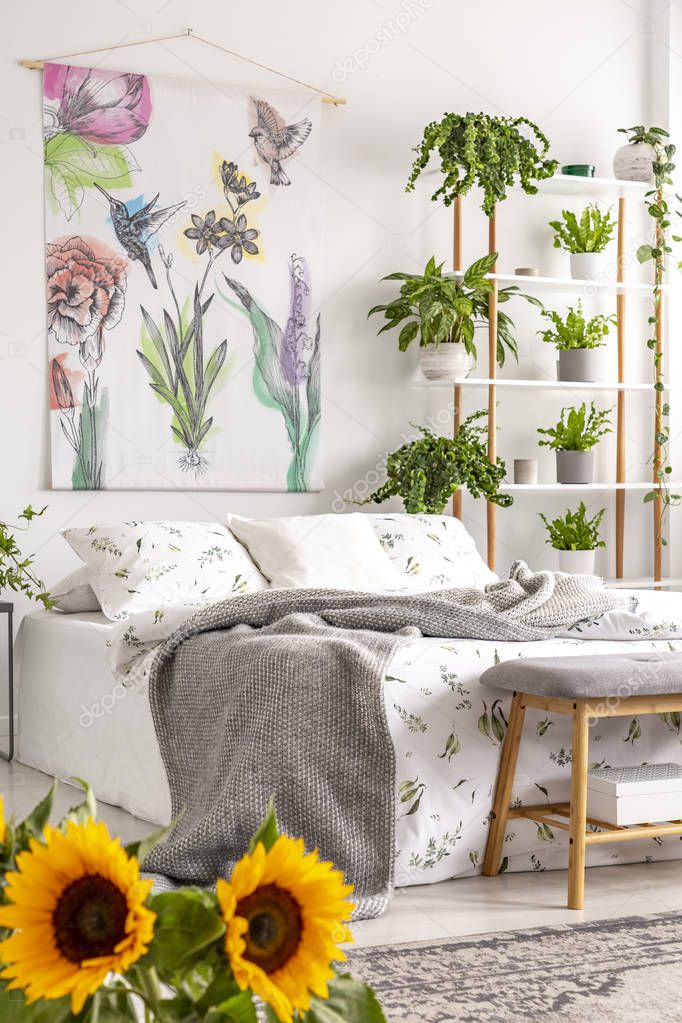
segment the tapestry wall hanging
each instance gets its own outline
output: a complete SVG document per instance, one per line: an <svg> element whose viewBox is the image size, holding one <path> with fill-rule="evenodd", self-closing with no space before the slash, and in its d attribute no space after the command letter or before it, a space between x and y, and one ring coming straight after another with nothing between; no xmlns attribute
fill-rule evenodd
<svg viewBox="0 0 682 1023"><path fill-rule="evenodd" d="M320 326L312 285L320 227L314 153L318 137L319 103L306 93L243 90L56 64L44 65L46 257L53 488L66 489L148 489L319 490L322 484L316 456L320 421Z"/></svg>

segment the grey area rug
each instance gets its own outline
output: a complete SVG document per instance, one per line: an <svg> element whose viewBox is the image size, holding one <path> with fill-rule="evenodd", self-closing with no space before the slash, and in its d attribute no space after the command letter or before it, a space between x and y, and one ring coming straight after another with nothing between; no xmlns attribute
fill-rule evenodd
<svg viewBox="0 0 682 1023"><path fill-rule="evenodd" d="M422 943L354 949L349 952L350 969L374 987L390 1023L474 1023L559 1020L631 1023L678 1023L682 1018L682 916L676 912L642 917L630 917Z"/></svg>

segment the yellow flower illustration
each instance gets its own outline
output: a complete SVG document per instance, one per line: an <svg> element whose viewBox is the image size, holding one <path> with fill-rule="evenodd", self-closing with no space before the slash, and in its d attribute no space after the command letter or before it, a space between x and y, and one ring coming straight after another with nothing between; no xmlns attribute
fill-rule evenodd
<svg viewBox="0 0 682 1023"><path fill-rule="evenodd" d="M225 945L236 981L242 989L249 988L272 1007L281 1023L292 1023L294 1010L308 1010L312 993L322 998L328 997L327 981L333 977L332 961L346 958L337 943L353 940L346 924L354 907L346 899L353 889L344 883L343 875L328 862L320 862L317 852L306 854L303 840L281 835L267 852L261 843L237 863L229 881L217 880L217 895L227 927Z"/></svg>
<svg viewBox="0 0 682 1023"><path fill-rule="evenodd" d="M109 972L122 973L145 953L153 935L155 914L144 905L153 882L140 880L138 860L127 856L118 839L111 838L105 825L89 819L83 826L69 821L64 832L48 827L44 828L44 843L31 839L30 850L17 855L17 871L6 874L8 905L0 907L0 926L11 928L16 932L0 944L0 960L6 964L1 976L11 981L9 988L23 988L28 1002L70 995L73 1014L79 1014L88 996L98 990Z"/></svg>

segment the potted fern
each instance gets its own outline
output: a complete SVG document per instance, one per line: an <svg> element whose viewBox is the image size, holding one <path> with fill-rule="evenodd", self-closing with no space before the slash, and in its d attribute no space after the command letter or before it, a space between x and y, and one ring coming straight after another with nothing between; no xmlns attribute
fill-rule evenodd
<svg viewBox="0 0 682 1023"><path fill-rule="evenodd" d="M544 342L553 344L559 353L558 366L558 377L559 381L590 382L597 380L598 348L603 345L611 325L617 322L615 316L595 315L587 321L584 315L581 302L579 299L577 305L568 307L564 317L554 310L543 310L542 315L551 322L551 327L539 332Z"/></svg>
<svg viewBox="0 0 682 1023"><path fill-rule="evenodd" d="M395 271L382 280L402 282L398 294L390 303L377 305L370 309L368 317L382 312L386 321L377 334L400 327L398 342L399 350L404 353L415 339L419 342L421 371L427 379L449 382L465 377L476 361L475 327L488 322L488 297L493 287L487 276L497 257L497 252L475 261L464 273L443 273L443 263L436 264L434 256L430 258L422 275ZM517 358L517 350L513 332L514 323L504 311L498 309L497 364L503 367L507 352ZM498 303L505 303L515 295L542 308L542 304L534 297L521 293L515 285L498 289Z"/></svg>
<svg viewBox="0 0 682 1023"><path fill-rule="evenodd" d="M554 427L537 429L543 437L538 445L548 447L556 452L556 464L557 482L565 484L588 484L594 481L594 448L604 434L612 431L609 422L611 410L597 410L592 401L588 412L585 402L578 408L572 407L562 408L560 419Z"/></svg>
<svg viewBox="0 0 682 1023"><path fill-rule="evenodd" d="M490 463L487 452L487 428L477 422L488 414L486 410L479 410L466 417L454 438L437 436L426 427L419 426L420 437L403 445L388 456L386 463L387 481L367 498L357 504L381 503L394 496L401 497L407 514L431 514L442 515L448 501L456 490L465 486L474 498L483 497L501 507L509 507L514 501L510 495L500 493L499 488L506 475L506 467L502 458Z"/></svg>
<svg viewBox="0 0 682 1023"><path fill-rule="evenodd" d="M559 570L568 573L593 575L595 569L596 549L605 547L605 543L600 539L599 528L605 509L601 509L593 518L588 519L586 505L581 501L576 511L567 510L565 514L549 521L544 514L539 513L548 533L547 541L559 554Z"/></svg>
<svg viewBox="0 0 682 1023"><path fill-rule="evenodd" d="M496 204L506 199L508 189L518 183L527 194L537 193L536 181L551 177L555 172L558 162L547 157L549 141L536 124L524 117L499 117L481 113L461 114L446 113L441 120L432 122L425 127L420 144L415 148L416 156L405 191L412 191L418 178L430 161L433 153L438 153L443 180L432 196L433 202L442 199L448 207L456 197L466 195L475 183L483 193L482 207L487 216L491 217Z"/></svg>
<svg viewBox="0 0 682 1023"><path fill-rule="evenodd" d="M579 219L573 211L563 210L561 215L562 219L551 221L550 225L555 231L553 244L555 248L565 249L570 255L571 278L583 280L595 280L605 269L605 258L604 253L613 236L615 222L608 210L603 215L596 204L589 204L582 212Z"/></svg>

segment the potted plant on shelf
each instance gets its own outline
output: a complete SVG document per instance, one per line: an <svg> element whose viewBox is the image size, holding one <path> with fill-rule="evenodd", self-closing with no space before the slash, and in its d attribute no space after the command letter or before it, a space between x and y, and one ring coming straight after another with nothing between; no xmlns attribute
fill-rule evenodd
<svg viewBox="0 0 682 1023"><path fill-rule="evenodd" d="M614 176L620 180L654 183L655 172L654 165L658 160L657 153L658 147L668 145L672 150L668 157L674 154L675 148L668 143L669 133L664 129L657 127L646 128L643 124L626 129L617 129L628 137L628 142L619 148L614 155L613 164Z"/></svg>
<svg viewBox="0 0 682 1023"><path fill-rule="evenodd" d="M433 256L429 260L422 275L395 271L382 279L402 281L398 296L389 303L377 305L370 309L368 317L382 311L387 322L379 329L378 334L401 326L398 341L400 351L404 352L418 337L421 370L427 379L451 382L467 375L476 360L475 327L488 322L488 297L493 287L487 276L498 255L494 253L474 262L463 274L443 273L443 263L437 265ZM498 309L498 323L496 356L498 365L503 366L507 350L517 359L517 348L513 333L514 323L504 311ZM504 303L516 295L541 308L542 304L532 296L525 295L514 285L498 290L498 303Z"/></svg>
<svg viewBox="0 0 682 1023"><path fill-rule="evenodd" d="M599 528L605 509L601 509L593 518L588 519L585 503L581 501L575 513L567 509L563 517L558 517L550 522L543 513L539 513L548 533L548 543L559 552L559 567L561 572L594 575L596 549L605 547L605 543L600 539Z"/></svg>
<svg viewBox="0 0 682 1023"><path fill-rule="evenodd" d="M549 320L552 326L545 330L539 332L544 342L553 344L559 353L558 368L558 377L559 381L592 382L597 380L597 370L598 348L603 345L611 325L617 322L616 316L598 314L586 321L581 304L579 299L577 305L568 307L564 318L555 310L543 310L542 315Z"/></svg>
<svg viewBox="0 0 682 1023"><path fill-rule="evenodd" d="M497 203L506 199L508 188L518 183L527 194L537 193L536 181L551 177L555 172L558 161L547 158L549 141L536 124L524 117L498 117L486 114L469 112L465 114L446 113L441 120L432 122L424 129L422 141L415 149L416 155L405 191L412 191L418 178L427 166L434 151L438 152L443 180L432 196L433 201L443 200L448 207L457 196L465 196L475 183L483 192L482 207L487 216L491 216Z"/></svg>
<svg viewBox="0 0 682 1023"><path fill-rule="evenodd" d="M612 431L608 421L612 410L597 410L591 401L588 413L585 402L579 408L571 407L562 409L560 418L555 427L544 429L539 427L538 431L545 439L538 441L539 445L548 447L556 452L556 462L557 482L565 484L588 484L594 481L594 448L604 434Z"/></svg>
<svg viewBox="0 0 682 1023"><path fill-rule="evenodd" d="M487 429L476 421L487 415L487 410L478 410L465 419L454 438L436 436L427 428L419 425L420 437L405 444L388 456L386 465L387 481L359 504L381 503L394 496L400 497L408 514L424 513L441 515L453 493L461 487L466 487L474 498L483 497L501 507L508 507L514 503L510 495L498 492L506 473L506 467L502 458L493 463L489 460L486 447Z"/></svg>
<svg viewBox="0 0 682 1023"><path fill-rule="evenodd" d="M605 261L604 251L612 238L616 224L608 210L603 215L596 204L589 204L582 212L579 220L573 211L562 210L562 220L551 221L550 226L555 230L554 247L565 249L570 255L571 278L583 280L595 280L604 269Z"/></svg>

